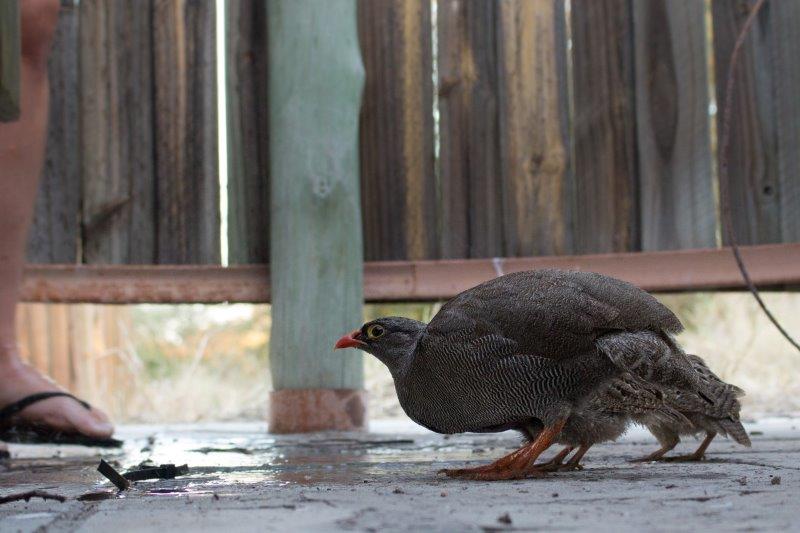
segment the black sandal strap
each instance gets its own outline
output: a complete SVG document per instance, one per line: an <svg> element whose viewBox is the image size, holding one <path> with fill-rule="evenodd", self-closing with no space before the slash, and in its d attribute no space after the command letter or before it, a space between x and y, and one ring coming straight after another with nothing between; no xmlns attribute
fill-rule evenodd
<svg viewBox="0 0 800 533"><path fill-rule="evenodd" d="M5 421L16 415L29 406L38 402L55 397L67 397L72 399L79 403L88 410L92 407L86 402L76 397L69 393L61 391L50 391L46 392L36 393L28 396L18 401L8 405L0 409L0 422Z"/></svg>

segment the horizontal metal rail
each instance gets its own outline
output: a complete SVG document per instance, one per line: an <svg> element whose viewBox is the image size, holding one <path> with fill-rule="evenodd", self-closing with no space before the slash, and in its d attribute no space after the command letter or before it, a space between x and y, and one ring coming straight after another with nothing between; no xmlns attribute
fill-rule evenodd
<svg viewBox="0 0 800 533"><path fill-rule="evenodd" d="M373 262L365 264L364 287L366 301L424 301L446 299L472 286L502 274L530 269L555 268L598 272L626 280L650 291L663 292L746 288L729 248L569 256L421 261ZM137 303L211 303L234 302L266 303L270 301L268 265L231 266L107 265L31 265L26 268L21 297L25 302L92 303L122 304ZM800 243L740 247L745 263L755 283L762 288L792 286L800 286Z"/></svg>

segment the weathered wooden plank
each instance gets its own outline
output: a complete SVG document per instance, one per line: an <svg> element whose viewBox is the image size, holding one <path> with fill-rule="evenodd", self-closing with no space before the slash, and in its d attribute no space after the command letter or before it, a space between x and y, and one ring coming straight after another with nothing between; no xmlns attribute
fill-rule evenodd
<svg viewBox="0 0 800 533"><path fill-rule="evenodd" d="M264 263L269 261L269 191L269 156L266 35L266 6L264 0L241 0L226 3L227 82L228 166L228 247L230 264Z"/></svg>
<svg viewBox="0 0 800 533"><path fill-rule="evenodd" d="M217 93L216 88L215 9L213 0L176 1L172 0L156 0L153 9L153 84L155 97L154 110L155 169L158 195L157 202L157 259L159 263L216 263L220 261L220 233L218 155Z"/></svg>
<svg viewBox="0 0 800 533"><path fill-rule="evenodd" d="M705 7L703 0L652 0L647 2L633 2L636 87L636 111L640 189L641 241L643 250L656 250L713 247L716 242L717 217L713 190L709 122L709 95L706 48Z"/></svg>
<svg viewBox="0 0 800 533"><path fill-rule="evenodd" d="M366 73L366 81L360 119L361 189L364 228L365 256L369 259L397 259L432 258L438 256L432 103L431 26L429 0L359 0L358 5L359 34Z"/></svg>
<svg viewBox="0 0 800 533"><path fill-rule="evenodd" d="M776 82L773 88L773 99L776 119L778 160L778 175L781 217L781 237L783 242L800 242L800 97L800 30L800 2L787 2L770 2L764 6L770 10L772 30L770 36L771 64Z"/></svg>
<svg viewBox="0 0 800 533"><path fill-rule="evenodd" d="M573 0L571 5L573 74L573 120L574 164L576 183L576 251L581 253L639 250L638 206L636 179L636 143L633 80L632 20L630 0Z"/></svg>
<svg viewBox="0 0 800 533"><path fill-rule="evenodd" d="M57 29L49 60L48 69L50 88L50 105L45 165L39 188L32 227L29 233L27 260L33 263L73 263L77 261L80 242L81 184L79 124L79 52L78 11L74 8L61 10Z"/></svg>
<svg viewBox="0 0 800 533"><path fill-rule="evenodd" d="M733 101L728 159L728 191L734 231L738 242L742 244L781 242L781 211L777 130L774 101L774 89L782 82L775 78L776 72L772 65L775 16L779 14L775 9L776 2L769 2L760 13L739 56ZM714 37L714 55L718 106L722 109L726 98L725 88L730 57L735 41L753 2L717 2L712 2ZM718 113L718 131L722 132L722 113ZM727 232L723 227L723 242L729 242ZM795 49L790 60L797 61ZM796 93L787 97L796 99Z"/></svg>
<svg viewBox="0 0 800 533"><path fill-rule="evenodd" d="M72 384L74 376L72 374L71 356L69 330L69 309L67 305L47 305L48 325L47 336L49 360L49 366L47 375L51 377L58 383Z"/></svg>
<svg viewBox="0 0 800 533"><path fill-rule="evenodd" d="M80 4L80 149L83 196L82 218L83 234L83 260L88 263L155 263L155 195L152 86L152 5L150 0L129 0L110 2L102 0L82 0Z"/></svg>
<svg viewBox="0 0 800 533"><path fill-rule="evenodd" d="M504 230L507 256L564 254L572 251L572 212L573 196L567 121L568 114L565 15L563 2L556 0L517 0L499 3L499 57L501 169L504 189Z"/></svg>
<svg viewBox="0 0 800 533"><path fill-rule="evenodd" d="M21 36L19 6L18 0L4 0L0 5L0 121L8 121L15 120L19 117L20 109L20 82Z"/></svg>
<svg viewBox="0 0 800 533"><path fill-rule="evenodd" d="M498 79L499 59L497 54L498 2L465 2L458 0L439 0L437 11L438 53L438 103L440 118L441 250L442 257L455 258L504 256L502 212L502 185L498 107Z"/></svg>
<svg viewBox="0 0 800 533"><path fill-rule="evenodd" d="M271 211L271 271L273 311L270 359L274 388L279 389L359 389L363 387L362 357L356 353L331 354L331 342L362 321L362 249L358 165L358 116L364 77L359 51L355 0L268 0ZM270 420L297 417L297 411L273 411L288 404L274 404ZM332 407L320 404L320 410Z"/></svg>

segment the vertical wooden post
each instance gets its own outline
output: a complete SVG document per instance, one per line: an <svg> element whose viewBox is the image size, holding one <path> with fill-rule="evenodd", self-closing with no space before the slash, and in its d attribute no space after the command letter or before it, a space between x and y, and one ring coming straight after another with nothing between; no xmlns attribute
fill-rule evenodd
<svg viewBox="0 0 800 533"><path fill-rule="evenodd" d="M153 0L144 1L108 2L101 0L82 0L79 8L80 64L79 95L81 197L82 211L81 225L83 261L87 263L119 263L152 264L156 262L157 231L156 224L157 209L154 155L156 150L154 138L153 77L152 57L153 53Z"/></svg>
<svg viewBox="0 0 800 533"><path fill-rule="evenodd" d="M573 75L573 131L576 196L576 253L634 252L640 248L638 217L633 35L631 5L629 0L574 0L571 4Z"/></svg>
<svg viewBox="0 0 800 533"><path fill-rule="evenodd" d="M430 5L429 0L358 0L359 32L366 78L360 118L360 151L362 208L366 260L431 259L437 257L436 218L436 190L434 166L432 63L431 45L432 37Z"/></svg>
<svg viewBox="0 0 800 533"><path fill-rule="evenodd" d="M497 22L500 39L498 43L499 123L501 170L503 177L503 206L505 253L510 256L551 255L572 253L572 180L568 134L565 7L564 2L549 0L498 2Z"/></svg>
<svg viewBox="0 0 800 533"><path fill-rule="evenodd" d="M712 181L708 107L709 103L704 0L677 2L666 0L654 0L646 2L633 2L636 109L636 120L640 198L641 242L643 250L656 250L711 247L715 246L716 222Z"/></svg>
<svg viewBox="0 0 800 533"><path fill-rule="evenodd" d="M738 244L760 244L800 240L800 216L796 205L800 197L800 158L797 154L800 137L800 107L797 96L800 85L800 59L796 53L800 38L796 30L800 17L800 5L796 2L778 2L766 2L745 41L738 60L732 106L731 133L728 155L728 190L734 230ZM755 2L712 2L717 101L721 110L726 100L727 72L735 41ZM718 132L722 127L722 112L717 114ZM723 244L731 240L723 228Z"/></svg>
<svg viewBox="0 0 800 533"><path fill-rule="evenodd" d="M226 3L226 58L228 158L228 256L230 264L268 263L269 259L269 217L264 215L269 211L269 169L268 106L267 92L266 7L264 0L240 0Z"/></svg>
<svg viewBox="0 0 800 533"><path fill-rule="evenodd" d="M19 5L17 0L4 0L0 5L0 121L11 121L19 118L21 42L20 28Z"/></svg>
<svg viewBox="0 0 800 533"><path fill-rule="evenodd" d="M29 232L27 261L31 263L74 263L78 261L80 233L81 187L81 163L79 146L80 126L79 96L80 92L79 58L80 53L79 15L77 7L62 9L59 15L58 25L48 63L50 98L46 158L37 196L32 228Z"/></svg>
<svg viewBox="0 0 800 533"><path fill-rule="evenodd" d="M438 54L438 101L440 113L440 148L441 216L442 220L441 253L443 258L495 257L504 255L502 195L503 187L499 126L500 87L498 77L497 45L500 31L497 21L499 5L488 2L462 2L458 0L439 0L437 12Z"/></svg>
<svg viewBox="0 0 800 533"><path fill-rule="evenodd" d="M220 262L220 235L216 69L215 45L216 41L215 10L214 1L178 2L171 0L155 0L152 13L153 49L154 129L155 169L157 188L157 257L160 264L211 264ZM132 7L138 8L139 2L132 2Z"/></svg>
<svg viewBox="0 0 800 533"><path fill-rule="evenodd" d="M360 325L362 314L362 246L358 170L358 116L364 73L358 46L355 0L267 0L269 67L271 214L271 272L273 321L270 353L274 390L271 397L270 430L277 433L363 428L366 422L361 354L351 350L346 353L332 353L332 345L340 335Z"/></svg>

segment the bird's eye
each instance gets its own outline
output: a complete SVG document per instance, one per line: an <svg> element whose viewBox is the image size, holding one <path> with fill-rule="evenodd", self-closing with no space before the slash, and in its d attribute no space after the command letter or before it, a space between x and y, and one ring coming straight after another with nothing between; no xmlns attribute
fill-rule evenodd
<svg viewBox="0 0 800 533"><path fill-rule="evenodd" d="M367 330L367 334L368 338L372 339L376 339L384 335L385 329L381 326L376 324L368 327Z"/></svg>

